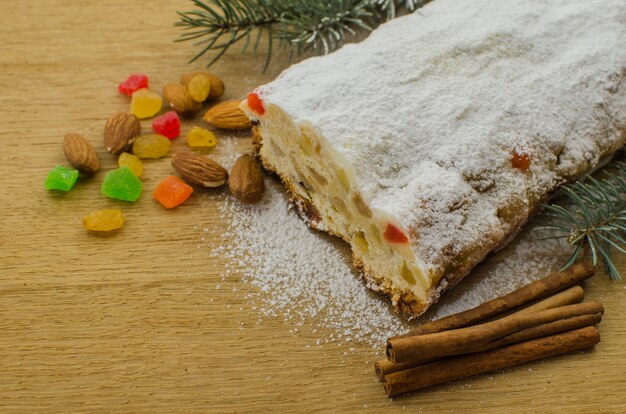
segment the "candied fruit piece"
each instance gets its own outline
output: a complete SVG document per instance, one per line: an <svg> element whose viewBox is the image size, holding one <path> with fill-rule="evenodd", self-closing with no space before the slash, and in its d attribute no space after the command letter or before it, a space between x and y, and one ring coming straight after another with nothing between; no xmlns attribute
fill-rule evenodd
<svg viewBox="0 0 626 414"><path fill-rule="evenodd" d="M147 75L141 74L131 74L126 80L118 85L118 91L123 94L130 96L135 92L141 89L149 87L149 80Z"/></svg>
<svg viewBox="0 0 626 414"><path fill-rule="evenodd" d="M121 209L105 209L103 210L98 210L90 212L83 217L83 227L88 230L96 232L107 232L119 229L123 226L124 220Z"/></svg>
<svg viewBox="0 0 626 414"><path fill-rule="evenodd" d="M79 174L78 170L57 165L49 172L47 176L44 184L46 190L54 190L67 191L71 190L77 180Z"/></svg>
<svg viewBox="0 0 626 414"><path fill-rule="evenodd" d="M113 170L107 173L103 181L101 189L101 193L106 196L115 199L133 202L138 199L142 191L142 184L139 178L132 172L130 168L123 166L123 167Z"/></svg>
<svg viewBox="0 0 626 414"><path fill-rule="evenodd" d="M142 119L151 117L157 114L161 110L162 104L162 98L156 93L144 88L145 89L140 89L132 94L131 104L131 108L130 112L138 118Z"/></svg>
<svg viewBox="0 0 626 414"><path fill-rule="evenodd" d="M187 85L187 89L192 99L197 102L204 102L210 94L211 86L210 78L203 74L198 74L191 79Z"/></svg>
<svg viewBox="0 0 626 414"><path fill-rule="evenodd" d="M529 169L531 162L531 158L529 154L523 152L519 152L514 149L512 153L511 163L513 167L522 171L525 171Z"/></svg>
<svg viewBox="0 0 626 414"><path fill-rule="evenodd" d="M187 137L187 145L192 148L212 148L216 146L217 140L213 132L207 130L198 126L194 126L188 134Z"/></svg>
<svg viewBox="0 0 626 414"><path fill-rule="evenodd" d="M409 241L406 235L397 227L390 223L388 223L386 229L384 233L384 237L388 242L393 243L408 243Z"/></svg>
<svg viewBox="0 0 626 414"><path fill-rule="evenodd" d="M263 103L259 96L256 92L252 92L247 95L247 103L251 110L255 112L260 115L263 115L265 112L264 104Z"/></svg>
<svg viewBox="0 0 626 414"><path fill-rule="evenodd" d="M125 166L129 168L137 177L141 177L144 170L143 165L138 157L129 153L125 152L119 155L118 162L119 167L123 167Z"/></svg>
<svg viewBox="0 0 626 414"><path fill-rule="evenodd" d="M171 144L169 139L163 135L155 134L148 134L146 135L142 135L137 138L133 144L132 151L134 155L141 159L156 159L161 158L167 155L170 149Z"/></svg>
<svg viewBox="0 0 626 414"><path fill-rule="evenodd" d="M162 135L170 139L174 139L180 135L180 119L175 111L170 111L154 119L152 123L153 130L157 133Z"/></svg>
<svg viewBox="0 0 626 414"><path fill-rule="evenodd" d="M165 208L173 208L179 205L189 198L193 191L193 188L176 176L168 176L159 183L153 193L153 198L160 202Z"/></svg>

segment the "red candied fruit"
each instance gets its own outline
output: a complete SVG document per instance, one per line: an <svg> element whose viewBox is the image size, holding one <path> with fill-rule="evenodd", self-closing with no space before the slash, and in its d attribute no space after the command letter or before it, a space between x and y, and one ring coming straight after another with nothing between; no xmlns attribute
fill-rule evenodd
<svg viewBox="0 0 626 414"><path fill-rule="evenodd" d="M171 140L179 136L180 134L180 119L175 111L170 111L154 119L152 124L153 130L157 133L167 137Z"/></svg>
<svg viewBox="0 0 626 414"><path fill-rule="evenodd" d="M193 192L193 188L176 176L168 176L160 182L152 194L154 199L160 202L165 207L169 209L178 206L188 199Z"/></svg>
<svg viewBox="0 0 626 414"><path fill-rule="evenodd" d="M409 240L405 234L397 227L390 223L388 223L386 229L384 233L384 237L388 242L393 243L404 243L404 244L409 242Z"/></svg>
<svg viewBox="0 0 626 414"><path fill-rule="evenodd" d="M514 149L512 153L511 163L513 167L521 171L525 171L529 169L531 163L531 159L530 155L526 153L520 152Z"/></svg>
<svg viewBox="0 0 626 414"><path fill-rule="evenodd" d="M264 104L259 96L256 92L252 92L247 95L247 103L251 110L255 112L260 115L263 115L265 112Z"/></svg>
<svg viewBox="0 0 626 414"><path fill-rule="evenodd" d="M148 88L149 84L149 80L147 75L141 74L131 74L126 80L118 85L118 91L122 94L130 96L136 91L144 88Z"/></svg>

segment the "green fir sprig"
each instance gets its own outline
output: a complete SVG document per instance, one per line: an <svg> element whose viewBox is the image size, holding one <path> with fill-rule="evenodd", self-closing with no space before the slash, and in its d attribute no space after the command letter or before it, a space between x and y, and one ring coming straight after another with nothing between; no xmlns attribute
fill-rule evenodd
<svg viewBox="0 0 626 414"><path fill-rule="evenodd" d="M563 203L545 205L543 218L548 220L547 224L536 229L539 230L548 230L555 233L554 237L565 239L574 250L570 259L563 268L567 268L580 259L584 251L588 249L594 267L600 261L604 264L605 270L612 280L621 280L621 275L612 259L612 252L616 251L626 254L626 163L619 161L613 161L603 172L601 178L597 179L589 176L583 180L561 187L559 200Z"/></svg>
<svg viewBox="0 0 626 414"><path fill-rule="evenodd" d="M289 49L289 57L311 51L318 54L327 54L337 49L350 35L354 36L360 31L370 31L381 23L394 17L399 8L413 11L428 0L330 0L326 1L310 0L191 0L195 7L192 11L178 12L180 19L175 25L182 27L182 33L176 41L195 41L193 45L199 47L199 52L191 59L191 63L210 51L217 52L209 62L207 66L213 65L228 49L240 42L244 53L251 45L256 54L263 36L267 37L266 56L264 70L267 68L276 46Z"/></svg>

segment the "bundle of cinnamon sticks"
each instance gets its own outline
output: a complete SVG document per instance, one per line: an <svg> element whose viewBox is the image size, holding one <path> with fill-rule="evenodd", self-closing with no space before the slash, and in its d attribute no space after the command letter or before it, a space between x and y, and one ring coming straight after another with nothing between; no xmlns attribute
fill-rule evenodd
<svg viewBox="0 0 626 414"><path fill-rule="evenodd" d="M584 291L580 286L573 286L594 274L594 267L589 263L578 263L562 272L556 272L541 280L532 283L502 297L491 300L472 309L425 324L405 334L388 339L385 352L387 358L376 362L375 367L378 376L383 382L388 397L446 382L590 347L599 342L600 336L594 325L600 323L604 310L602 304L594 300L583 303Z"/></svg>

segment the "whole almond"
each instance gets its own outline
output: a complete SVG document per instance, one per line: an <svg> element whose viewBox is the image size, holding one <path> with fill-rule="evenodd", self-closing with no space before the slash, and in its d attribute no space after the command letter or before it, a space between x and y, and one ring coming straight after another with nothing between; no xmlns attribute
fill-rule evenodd
<svg viewBox="0 0 626 414"><path fill-rule="evenodd" d="M93 146L82 136L76 133L67 133L64 138L63 148L66 157L72 166L79 170L88 174L94 173L98 170L100 165L98 156Z"/></svg>
<svg viewBox="0 0 626 414"><path fill-rule="evenodd" d="M251 121L239 107L241 101L237 100L229 100L212 106L205 114L203 118L206 122L215 127L225 129L231 129L236 130L247 129L252 126Z"/></svg>
<svg viewBox="0 0 626 414"><path fill-rule="evenodd" d="M135 140L141 133L141 125L139 119L134 115L129 113L121 112L110 117L104 127L104 143L107 151L117 155L129 149Z"/></svg>
<svg viewBox="0 0 626 414"><path fill-rule="evenodd" d="M223 82L220 78L209 72L194 72L182 75L180 78L180 83L187 86L190 81L196 76L200 75L204 75L208 77L211 85L209 95L207 96L207 100L213 100L218 98L222 96L224 92L225 87Z"/></svg>
<svg viewBox="0 0 626 414"><path fill-rule="evenodd" d="M222 167L219 163L209 158L188 152L174 154L171 158L172 165L181 176L182 178L191 183L205 187L215 188L224 185L228 177L228 173L226 169Z"/></svg>
<svg viewBox="0 0 626 414"><path fill-rule="evenodd" d="M180 84L174 83L169 83L164 86L163 95L164 99L169 102L171 107L178 112L191 114L197 112L202 108L202 104L193 100L189 94L186 87Z"/></svg>
<svg viewBox="0 0 626 414"><path fill-rule="evenodd" d="M261 200L265 189L264 178L261 168L257 162L249 155L242 155L235 163L231 170L229 181L229 190L236 198L245 203L254 203Z"/></svg>

